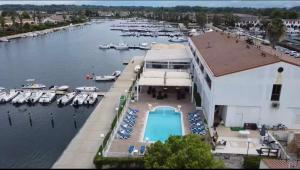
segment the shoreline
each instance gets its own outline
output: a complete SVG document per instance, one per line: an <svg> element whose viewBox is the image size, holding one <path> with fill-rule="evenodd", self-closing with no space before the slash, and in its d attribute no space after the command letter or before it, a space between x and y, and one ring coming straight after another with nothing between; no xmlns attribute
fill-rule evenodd
<svg viewBox="0 0 300 170"><path fill-rule="evenodd" d="M9 41L15 39L31 37L32 36L26 36L29 34L38 33L38 35L42 35L54 32L60 31L71 27L75 27L87 25L88 22L83 22L85 23L80 23L72 25L69 25L57 27L41 30L34 31L30 32L22 33L11 35L0 37L0 39L7 39Z"/></svg>

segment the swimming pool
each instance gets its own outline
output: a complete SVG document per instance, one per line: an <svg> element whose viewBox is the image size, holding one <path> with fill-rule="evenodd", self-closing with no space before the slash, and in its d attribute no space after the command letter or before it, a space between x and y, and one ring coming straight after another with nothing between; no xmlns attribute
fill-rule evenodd
<svg viewBox="0 0 300 170"><path fill-rule="evenodd" d="M163 142L168 139L169 136L174 135L178 135L182 136L183 135L182 120L181 113L175 110L175 108L167 106L161 106L154 108L154 110L148 112L147 124L145 129L144 136L144 141L149 140L147 141L155 142L159 140Z"/></svg>

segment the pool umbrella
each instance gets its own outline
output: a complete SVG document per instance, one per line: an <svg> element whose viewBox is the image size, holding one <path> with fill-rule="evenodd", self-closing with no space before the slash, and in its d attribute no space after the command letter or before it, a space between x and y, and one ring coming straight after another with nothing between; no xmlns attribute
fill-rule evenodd
<svg viewBox="0 0 300 170"><path fill-rule="evenodd" d="M260 134L261 136L265 136L266 134L266 128L264 124L261 129Z"/></svg>

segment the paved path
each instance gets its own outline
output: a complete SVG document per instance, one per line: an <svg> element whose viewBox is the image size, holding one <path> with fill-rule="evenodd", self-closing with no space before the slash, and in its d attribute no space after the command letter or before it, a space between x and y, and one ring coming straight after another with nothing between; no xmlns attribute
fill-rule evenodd
<svg viewBox="0 0 300 170"><path fill-rule="evenodd" d="M93 160L104 138L100 136L102 134L106 135L111 127L111 124L116 114L116 110L115 109L117 106L121 95L125 94L125 90L128 90L136 76L134 72L134 68L137 64L141 64L143 61L143 57L134 57L132 61L127 65L122 74L117 80L89 117L83 126L68 146L60 157L53 166L54 169L59 168L94 168Z"/></svg>

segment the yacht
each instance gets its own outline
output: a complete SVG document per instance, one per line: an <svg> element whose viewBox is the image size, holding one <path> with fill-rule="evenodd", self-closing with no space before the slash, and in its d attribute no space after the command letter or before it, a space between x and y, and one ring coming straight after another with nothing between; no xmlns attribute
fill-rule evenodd
<svg viewBox="0 0 300 170"><path fill-rule="evenodd" d="M75 89L79 91L90 92L94 92L99 90L100 89L94 86L83 86L82 87L78 87Z"/></svg>
<svg viewBox="0 0 300 170"><path fill-rule="evenodd" d="M79 93L74 99L72 103L72 105L82 105L86 99L87 99L88 95L87 93Z"/></svg>
<svg viewBox="0 0 300 170"><path fill-rule="evenodd" d="M65 85L61 86L53 86L49 89L51 90L60 91L67 91L69 88L69 86Z"/></svg>
<svg viewBox="0 0 300 170"><path fill-rule="evenodd" d="M12 101L13 104L21 104L27 101L27 99L31 96L31 92L29 91L22 91L24 92L20 92L19 95L16 96Z"/></svg>
<svg viewBox="0 0 300 170"><path fill-rule="evenodd" d="M84 104L88 104L89 105L90 104L91 105L95 103L97 99L98 96L97 93L91 93L89 94L88 94L87 98L84 102Z"/></svg>
<svg viewBox="0 0 300 170"><path fill-rule="evenodd" d="M57 100L57 104L60 105L65 105L70 102L71 102L72 99L76 96L76 92L70 92L72 93L68 93L64 95Z"/></svg>
<svg viewBox="0 0 300 170"><path fill-rule="evenodd" d="M39 90L37 91L32 92L31 96L27 99L27 102L33 104L37 102L44 93L42 93L44 92Z"/></svg>
<svg viewBox="0 0 300 170"><path fill-rule="evenodd" d="M97 81L111 81L116 80L116 78L120 76L121 72L122 71L114 71L116 72L112 73L112 75L97 76L94 77L94 80Z"/></svg>
<svg viewBox="0 0 300 170"><path fill-rule="evenodd" d="M119 77L121 75L121 71L117 71L119 70L116 71L112 73L112 76Z"/></svg>
<svg viewBox="0 0 300 170"><path fill-rule="evenodd" d="M35 83L35 79L27 79L26 82L27 80L28 84L22 86L22 89L44 89L46 86L43 84L39 84Z"/></svg>
<svg viewBox="0 0 300 170"><path fill-rule="evenodd" d="M115 45L115 48L118 50L128 50L129 49L128 45L127 45L124 43L120 43L117 45Z"/></svg>
<svg viewBox="0 0 300 170"><path fill-rule="evenodd" d="M5 90L5 88L4 87L0 87L0 92Z"/></svg>
<svg viewBox="0 0 300 170"><path fill-rule="evenodd" d="M19 91L14 90L10 90L10 91L2 95L0 95L0 103L5 103L10 101L14 98L19 94Z"/></svg>
<svg viewBox="0 0 300 170"><path fill-rule="evenodd" d="M169 39L170 42L185 42L189 41L185 38L181 37L177 37Z"/></svg>
<svg viewBox="0 0 300 170"><path fill-rule="evenodd" d="M55 97L56 95L57 94L53 91L46 91L48 92L44 92L44 93L39 99L39 103L45 104L46 103L51 103Z"/></svg>
<svg viewBox="0 0 300 170"><path fill-rule="evenodd" d="M139 46L140 49L145 50L149 50L152 48L147 44L149 43L141 43Z"/></svg>
<svg viewBox="0 0 300 170"><path fill-rule="evenodd" d="M100 46L99 44L99 49L107 49L111 48L111 45L107 44L101 44Z"/></svg>

